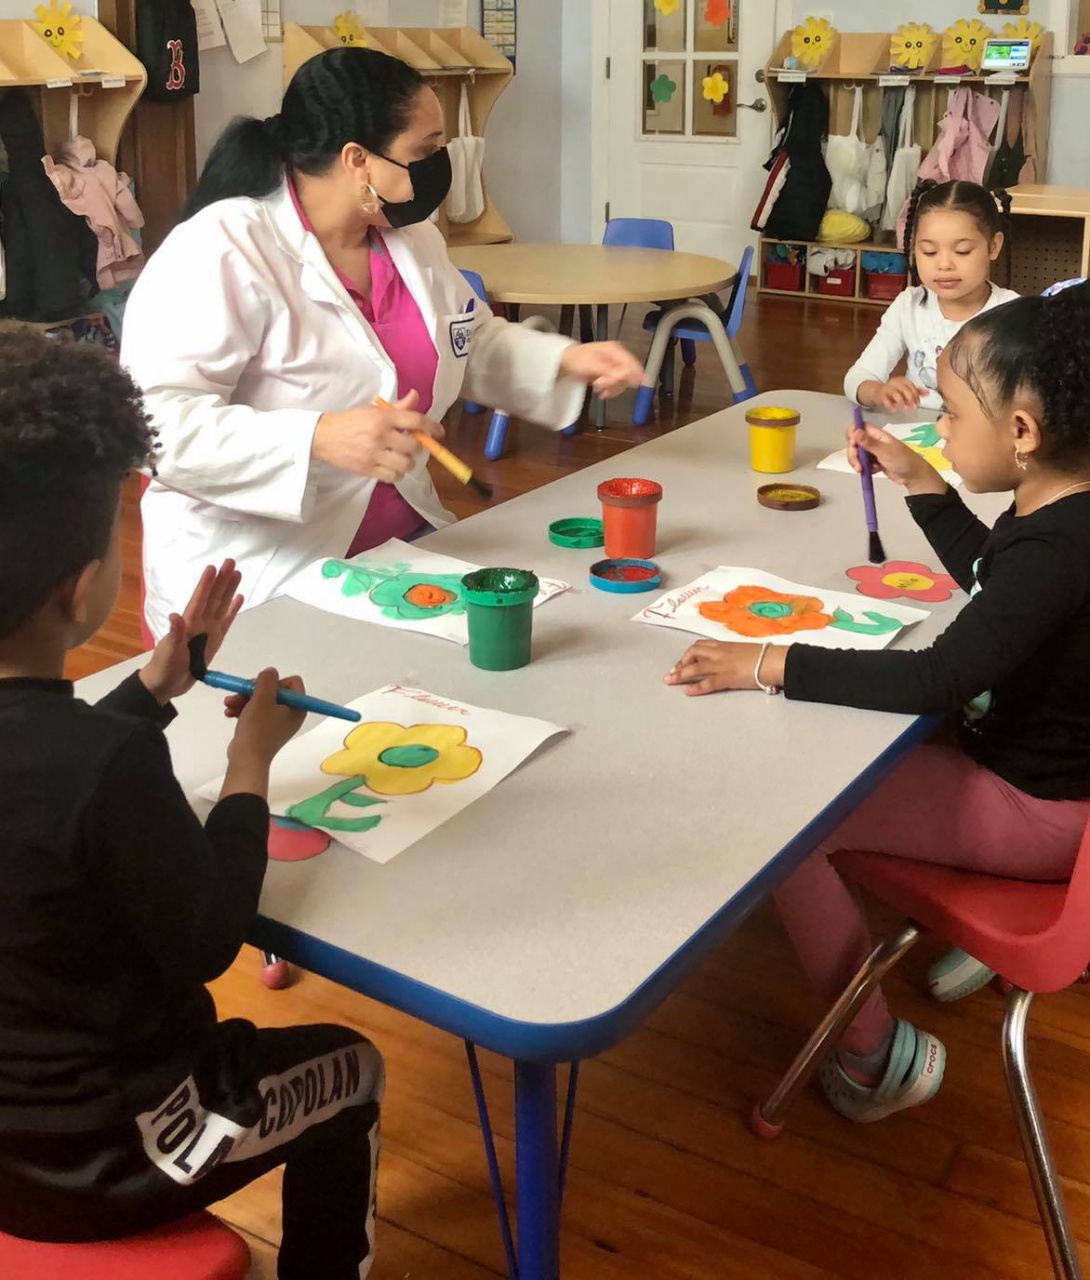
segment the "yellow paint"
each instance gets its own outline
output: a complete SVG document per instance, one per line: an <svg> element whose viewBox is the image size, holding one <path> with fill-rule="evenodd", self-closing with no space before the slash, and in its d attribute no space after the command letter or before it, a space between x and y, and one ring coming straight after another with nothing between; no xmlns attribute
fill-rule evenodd
<svg viewBox="0 0 1090 1280"><path fill-rule="evenodd" d="M797 410L779 407L761 407L747 412L747 420L758 419L771 423L798 418Z"/></svg>
<svg viewBox="0 0 1090 1280"><path fill-rule="evenodd" d="M35 10L37 21L30 25L60 54L71 60L77 60L81 55L81 46L85 38L81 16L73 11L70 3L66 2L58 8L55 0L51 0L50 6L38 5Z"/></svg>
<svg viewBox="0 0 1090 1280"><path fill-rule="evenodd" d="M902 591L909 592L928 590L935 585L934 579L922 575L905 572L896 572L881 577L882 584Z"/></svg>
<svg viewBox="0 0 1090 1280"><path fill-rule="evenodd" d="M347 777L364 776L368 789L380 795L393 796L417 794L427 790L434 784L450 784L464 779L475 773L482 763L481 751L466 745L467 731L461 726L433 724L406 726L388 722L369 722L352 730L346 738L344 748L327 758L321 765L322 772ZM438 753L433 761L415 768L399 767L382 763L379 757L393 747L420 746L430 747Z"/></svg>
<svg viewBox="0 0 1090 1280"><path fill-rule="evenodd" d="M825 18L808 17L804 22L792 31L792 54L804 70L815 70L821 65L831 48L837 32Z"/></svg>
<svg viewBox="0 0 1090 1280"><path fill-rule="evenodd" d="M791 471L794 466L797 430L796 425L764 425L749 423L751 466L754 471L764 474L780 474Z"/></svg>
<svg viewBox="0 0 1090 1280"><path fill-rule="evenodd" d="M935 446L922 446L906 441L907 447L924 459L938 472L953 471L952 465L948 460L942 448Z"/></svg>

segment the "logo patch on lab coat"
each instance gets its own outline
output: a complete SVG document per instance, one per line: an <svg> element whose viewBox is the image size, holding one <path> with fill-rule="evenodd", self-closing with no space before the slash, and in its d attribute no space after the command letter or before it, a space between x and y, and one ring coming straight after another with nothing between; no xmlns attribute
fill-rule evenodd
<svg viewBox="0 0 1090 1280"><path fill-rule="evenodd" d="M455 319L450 322L450 336L452 351L456 358L464 358L468 356L471 343L474 324L473 319Z"/></svg>

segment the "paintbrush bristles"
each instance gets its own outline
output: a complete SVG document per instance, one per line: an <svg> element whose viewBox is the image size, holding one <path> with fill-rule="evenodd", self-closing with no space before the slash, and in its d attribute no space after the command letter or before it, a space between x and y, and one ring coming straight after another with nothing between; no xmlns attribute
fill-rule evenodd
<svg viewBox="0 0 1090 1280"><path fill-rule="evenodd" d="M878 532L872 532L869 536L869 558L872 564L884 564L886 559L884 548Z"/></svg>
<svg viewBox="0 0 1090 1280"><path fill-rule="evenodd" d="M493 490L492 486L471 475L468 479L467 483L484 498L490 500L493 496Z"/></svg>

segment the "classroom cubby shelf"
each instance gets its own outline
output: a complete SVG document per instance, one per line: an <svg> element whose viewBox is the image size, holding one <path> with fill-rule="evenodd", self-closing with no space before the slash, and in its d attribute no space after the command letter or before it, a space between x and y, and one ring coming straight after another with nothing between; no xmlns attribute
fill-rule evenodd
<svg viewBox="0 0 1090 1280"><path fill-rule="evenodd" d="M30 91L41 119L46 149L52 151L69 137L71 95L78 94L78 130L94 143L99 157L115 164L120 136L146 85L146 72L136 57L95 19L86 16L81 20L84 37L80 57L72 60L62 56L36 32L28 21L0 20L0 93L17 86Z"/></svg>
<svg viewBox="0 0 1090 1280"><path fill-rule="evenodd" d="M896 251L893 233L877 233L872 240L862 244L793 241L761 236L758 291L800 299L821 298L886 307L889 301L867 297L860 253L868 251ZM855 87L863 88L863 132L869 144L880 132L883 96L890 80L890 32L837 34L823 64L806 78L820 85L830 101L830 134L845 134L850 130ZM1024 209L1016 194L1014 211L1019 217L1015 225L1014 288L1048 274L1061 264L1082 261L1074 245L1084 231L1078 215L1072 214L1068 225L1043 222L1047 214ZM854 294L839 297L818 292L818 279L804 271L804 287L799 290L778 290L767 287L768 254L776 243L803 248L847 249L856 252ZM898 75L896 83L915 86L914 134L925 155L934 143L951 94L963 84L995 96L1005 87L989 82L985 75L938 76L942 58L940 41L929 65L918 73ZM1051 88L1053 36L1043 33L1029 73L1012 79L1012 83L1025 85L1037 122L1039 172L1046 170ZM784 60L791 54L791 34L784 34L764 71L777 120L784 118L792 73L783 71ZM1063 244L1052 246L1057 235Z"/></svg>
<svg viewBox="0 0 1090 1280"><path fill-rule="evenodd" d="M474 135L484 137L488 119L494 105L512 78L513 65L472 28L457 28L364 28L361 43L401 59L419 71L427 80L442 102L448 137L457 136L460 98L463 83L467 88ZM485 186L485 211L472 223L452 223L441 208L438 225L451 247L468 247L512 241L512 231L493 201ZM285 86L302 63L328 49L340 47L341 42L333 28L286 23L283 35L283 58Z"/></svg>

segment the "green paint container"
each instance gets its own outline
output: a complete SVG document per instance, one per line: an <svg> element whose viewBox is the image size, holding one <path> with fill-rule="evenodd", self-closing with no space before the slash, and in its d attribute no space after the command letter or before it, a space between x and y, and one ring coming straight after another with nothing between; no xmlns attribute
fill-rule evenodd
<svg viewBox="0 0 1090 1280"><path fill-rule="evenodd" d="M531 571L509 568L485 568L466 574L462 580L469 632L469 654L471 663L480 669L492 671L514 670L528 664L531 657L533 603L539 591L539 580Z"/></svg>

